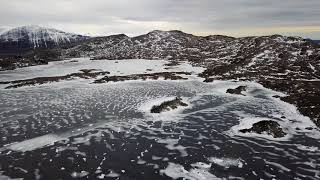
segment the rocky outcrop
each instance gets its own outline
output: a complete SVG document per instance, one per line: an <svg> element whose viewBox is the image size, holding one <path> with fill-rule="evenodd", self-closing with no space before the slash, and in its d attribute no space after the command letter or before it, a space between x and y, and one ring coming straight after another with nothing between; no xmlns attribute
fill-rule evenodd
<svg viewBox="0 0 320 180"><path fill-rule="evenodd" d="M86 40L75 46L74 47L68 48L62 51L64 57L72 58L77 57L93 57L99 54L105 53L106 52L111 50L109 49L121 43L127 39L129 39L129 37L123 34L117 34L119 35L114 35L103 37L94 37Z"/></svg>
<svg viewBox="0 0 320 180"><path fill-rule="evenodd" d="M277 122L269 120L265 120L253 124L252 128L248 129L244 129L240 130L240 132L245 133L250 133L267 134L272 136L275 138L280 138L285 136L286 134L282 129L280 125Z"/></svg>
<svg viewBox="0 0 320 180"><path fill-rule="evenodd" d="M179 75L191 75L191 73L187 72L157 72L159 73L141 74L135 74L124 76L106 76L102 78L95 80L94 83L98 84L103 83L114 82L132 80L145 80L149 79L152 80L156 80L160 78L162 78L165 80L185 80L189 79L181 76Z"/></svg>
<svg viewBox="0 0 320 180"><path fill-rule="evenodd" d="M227 89L226 93L233 94L241 95L245 96L246 95L242 94L242 91L246 91L246 86L238 86L237 88L233 89Z"/></svg>
<svg viewBox="0 0 320 180"><path fill-rule="evenodd" d="M174 100L166 101L160 104L161 105L156 105L152 107L150 112L153 113L159 113L169 111L175 109L176 109L181 106L184 107L188 106L188 104L184 103L181 98L177 97Z"/></svg>

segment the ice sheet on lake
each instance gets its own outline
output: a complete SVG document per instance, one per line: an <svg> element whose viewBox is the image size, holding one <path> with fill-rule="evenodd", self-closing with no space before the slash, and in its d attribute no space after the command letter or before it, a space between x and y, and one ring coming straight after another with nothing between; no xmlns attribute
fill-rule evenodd
<svg viewBox="0 0 320 180"><path fill-rule="evenodd" d="M17 151L31 151L35 149L50 145L57 141L67 139L65 147L62 142L58 150L69 149L68 145L72 146L74 153L85 156L77 147L82 145L91 146L90 141L110 140L123 143L127 143L133 140L141 144L151 142L167 154L152 154L153 161L169 162L168 166L161 170L162 174L175 179L182 178L199 180L204 179L218 179L214 174L215 170L211 166L217 165L225 168L219 169L244 168L249 168L246 163L251 163L240 154L238 158L233 158L222 153L228 152L233 145L239 145L241 152L247 151L257 158L281 159L283 155L288 159L304 164L310 172L317 166L317 162L306 162L305 154L312 158L317 157L319 149L316 145L305 144L305 142L291 142L291 136L300 135L306 138L311 135L316 139L317 129L309 130L296 130L295 127L315 127L310 119L298 113L295 107L272 97L274 95L285 95L268 89L254 82L215 81L211 83L206 83L196 80L188 81L147 81L125 82L114 84L89 85L85 83L72 81L40 88L35 87L10 91L2 90L0 107L13 106L19 109L5 108L0 117L7 120L10 116L15 123L10 127L24 129L22 116L17 115L24 112L35 122L42 120L41 123L60 126L64 124L72 125L98 118L104 124L103 128L97 128L96 122L90 122L90 129L83 129L78 133L52 134L21 141L6 147L6 149ZM254 122L267 119L276 120L291 135L284 141L277 141L268 137L256 139L259 135L251 134L253 138L242 137L243 134L238 133L239 128L249 128ZM162 71L164 62L158 61L141 61L140 65L151 63L140 69L131 71L128 65L135 60L125 61L99 61L79 60L79 64L68 62L56 62L60 63L66 63L66 69L56 73L69 73L73 66L78 67L74 70L85 68L94 68L102 62L101 68L111 69L116 65L123 63L122 71L114 73L139 73L144 72L146 68ZM149 113L152 106L157 105L166 100L171 100L179 95L191 106L155 115ZM240 87L241 84L247 86L246 96L227 94L226 89ZM283 163L275 164L273 159L264 164L287 170L293 168ZM136 162L142 166L150 163L147 155ZM188 72L189 65L182 64L169 70L176 71L184 68ZM192 160L188 170L187 165L179 162L183 158L187 159L190 155ZM198 154L199 150L207 150L212 153L205 157ZM115 150L111 143L105 142L104 147ZM117 176L123 174L106 174L100 177ZM54 69L50 63L48 72L54 74ZM235 134L225 134L225 130L234 130ZM33 76L31 72L26 72L27 68L16 71L24 71L29 76ZM147 146L140 153L153 150ZM40 70L33 75L46 74ZM45 131L47 127L43 125L42 129L30 129ZM3 123L2 129L6 129L7 123ZM23 137L23 132L19 131L19 135ZM144 141L138 142L138 138L142 138ZM264 153L261 158L259 153ZM72 131L78 131L76 127ZM7 133L8 138L12 134ZM91 66L90 62L96 64ZM176 156L179 160L172 158ZM217 157L217 150L220 157ZM260 151L265 149L265 153ZM271 146L272 150L268 150Z"/></svg>

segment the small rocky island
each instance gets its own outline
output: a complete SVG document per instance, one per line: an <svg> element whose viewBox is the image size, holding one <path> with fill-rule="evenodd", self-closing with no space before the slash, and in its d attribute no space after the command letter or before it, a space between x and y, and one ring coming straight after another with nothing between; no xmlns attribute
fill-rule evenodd
<svg viewBox="0 0 320 180"><path fill-rule="evenodd" d="M182 98L177 97L174 99L169 101L165 101L159 105L156 105L151 108L151 113L159 113L172 110L175 109L176 109L180 106L186 107L187 105L188 107L188 104L183 102L182 99Z"/></svg>
<svg viewBox="0 0 320 180"><path fill-rule="evenodd" d="M242 94L242 91L246 91L246 88L248 87L244 86L238 86L237 88L233 89L227 89L227 91L226 92L230 94L234 94L241 95L245 96L246 95Z"/></svg>
<svg viewBox="0 0 320 180"><path fill-rule="evenodd" d="M264 120L253 124L253 126L249 129L243 129L239 131L242 133L254 133L263 134L265 133L274 137L275 138L280 138L285 136L286 134L278 123L274 121L268 120Z"/></svg>

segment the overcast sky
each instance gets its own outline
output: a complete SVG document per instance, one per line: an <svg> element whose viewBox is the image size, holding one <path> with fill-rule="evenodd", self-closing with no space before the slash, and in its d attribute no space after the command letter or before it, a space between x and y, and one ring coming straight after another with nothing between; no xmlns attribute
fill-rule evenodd
<svg viewBox="0 0 320 180"><path fill-rule="evenodd" d="M41 25L55 28L70 32L95 35L107 35L119 33L124 33L132 36L142 34L155 29L165 30L178 29L187 32L199 35L216 34L222 34L234 36L262 35L275 34L296 35L318 39L320 39L320 0L0 0L0 28L7 28L25 25Z"/></svg>

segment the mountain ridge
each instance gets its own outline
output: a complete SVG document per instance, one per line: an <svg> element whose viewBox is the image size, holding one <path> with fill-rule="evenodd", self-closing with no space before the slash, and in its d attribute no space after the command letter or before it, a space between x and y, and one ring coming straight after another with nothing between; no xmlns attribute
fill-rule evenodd
<svg viewBox="0 0 320 180"><path fill-rule="evenodd" d="M73 44L89 38L90 37L72 33L68 33L63 31L51 28L47 28L36 25L26 25L28 26L23 26L10 29L5 31L0 34L0 53L20 53L32 49L42 48L47 49L61 47Z"/></svg>

